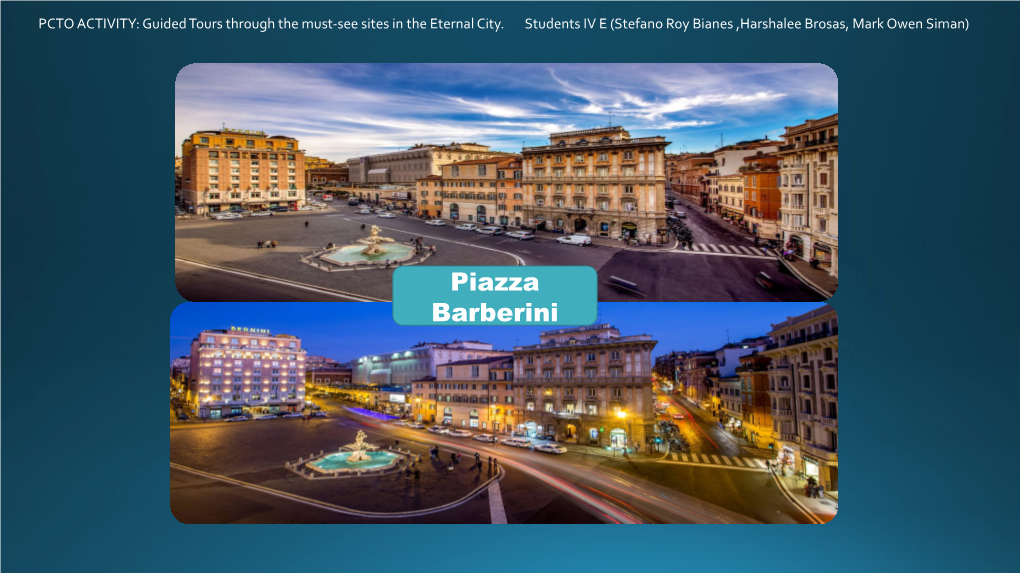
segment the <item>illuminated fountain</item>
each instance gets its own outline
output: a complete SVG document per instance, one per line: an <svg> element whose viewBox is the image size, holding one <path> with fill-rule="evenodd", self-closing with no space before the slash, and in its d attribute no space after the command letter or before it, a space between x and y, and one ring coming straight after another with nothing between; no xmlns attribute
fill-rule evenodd
<svg viewBox="0 0 1020 573"><path fill-rule="evenodd" d="M326 455L306 464L309 469L325 474L335 475L348 473L377 472L384 472L397 466L405 456L399 454L380 450L377 446L365 442L366 435L363 431L359 431L354 444L350 444L342 448L340 453Z"/></svg>
<svg viewBox="0 0 1020 573"><path fill-rule="evenodd" d="M380 236L380 227L372 225L369 237L357 240L355 245L345 245L320 256L321 259L331 264L342 266L353 266L365 264L385 265L388 261L392 266L411 259L415 256L414 247L395 243L394 239Z"/></svg>

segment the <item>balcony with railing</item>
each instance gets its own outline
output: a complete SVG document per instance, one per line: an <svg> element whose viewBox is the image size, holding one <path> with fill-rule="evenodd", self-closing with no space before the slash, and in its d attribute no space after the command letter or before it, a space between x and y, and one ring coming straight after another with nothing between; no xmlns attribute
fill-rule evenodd
<svg viewBox="0 0 1020 573"><path fill-rule="evenodd" d="M814 443L804 443L802 446L803 452L814 457L818 458L822 461L830 462L834 462L838 461L838 451L830 446Z"/></svg>
<svg viewBox="0 0 1020 573"><path fill-rule="evenodd" d="M559 176L553 175L532 176L525 178L525 183L586 183L638 181L666 181L665 175L658 175L636 174L629 175L625 174L619 174L615 175L585 175L581 176L573 175L563 175Z"/></svg>
<svg viewBox="0 0 1020 573"><path fill-rule="evenodd" d="M521 151L525 154L570 149L605 148L620 146L642 145L660 143L666 143L666 137L648 137L644 138L596 140L582 143L566 144L560 144L536 147L526 147Z"/></svg>
<svg viewBox="0 0 1020 573"><path fill-rule="evenodd" d="M835 428L838 427L838 419L834 418L822 417L819 420L823 426Z"/></svg>

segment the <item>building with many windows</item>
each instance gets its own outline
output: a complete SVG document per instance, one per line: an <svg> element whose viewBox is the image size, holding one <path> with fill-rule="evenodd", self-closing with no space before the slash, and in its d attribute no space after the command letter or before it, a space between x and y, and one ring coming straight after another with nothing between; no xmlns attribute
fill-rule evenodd
<svg viewBox="0 0 1020 573"><path fill-rule="evenodd" d="M524 148L524 219L529 227L614 238L625 236L643 241L665 242L666 236L659 233L666 229L665 206L665 188L667 183L665 148L671 144L662 137L632 138L623 127L607 127L589 130L550 134L550 146Z"/></svg>
<svg viewBox="0 0 1020 573"><path fill-rule="evenodd" d="M490 150L489 146L472 143L452 143L445 146L420 144L406 150L395 152L349 159L348 162L350 179L353 183L365 185L386 185L395 184L412 185L417 181L435 175L442 175L441 166L462 161L510 157L514 154Z"/></svg>
<svg viewBox="0 0 1020 573"><path fill-rule="evenodd" d="M771 363L771 359L757 352L740 358L740 365L735 372L740 379L740 387L742 402L742 418L743 434L746 439L759 448L767 448L772 439L772 421L769 392L769 376L768 367Z"/></svg>
<svg viewBox="0 0 1020 573"><path fill-rule="evenodd" d="M799 473L815 477L830 492L838 491L838 316L831 307L826 306L773 326L771 336L774 341L763 354L772 360L768 367L772 422L772 437L779 460Z"/></svg>
<svg viewBox="0 0 1020 573"><path fill-rule="evenodd" d="M611 324L542 332L538 345L515 347L514 352L514 386L516 409L514 423L517 431L533 435L554 435L557 441L587 445L626 447L644 446L654 437L656 418L654 407L652 368L652 353L657 343L648 335L624 336Z"/></svg>
<svg viewBox="0 0 1020 573"><path fill-rule="evenodd" d="M305 398L305 352L298 337L282 334L272 334L265 330L232 328L228 330L209 330L201 332L192 342L187 392L187 400L202 418L217 419L244 414L269 414L281 412L299 412L303 410Z"/></svg>
<svg viewBox="0 0 1020 573"><path fill-rule="evenodd" d="M743 216L742 200L743 196L743 184L740 175L740 169L744 164L744 158L753 153L770 153L778 149L778 143L766 139L762 140L742 142L716 150L713 154L713 164L705 176L707 200L705 206L717 214L724 215L728 213L732 216Z"/></svg>
<svg viewBox="0 0 1020 573"><path fill-rule="evenodd" d="M513 374L513 357L508 354L449 363L437 368L438 377L415 381L412 388L413 412L416 420L461 428L471 428L492 433L512 433L516 407Z"/></svg>
<svg viewBox="0 0 1020 573"><path fill-rule="evenodd" d="M682 198L700 207L708 207L709 203L708 184L707 176L716 161L712 154L683 155L676 169L674 189Z"/></svg>
<svg viewBox="0 0 1020 573"><path fill-rule="evenodd" d="M785 143L776 154L781 160L781 178L782 206L779 226L785 248L804 260L816 259L834 277L838 278L838 114L810 121L795 127L786 127Z"/></svg>
<svg viewBox="0 0 1020 573"><path fill-rule="evenodd" d="M447 218L456 223L476 223L480 225L491 225L522 226L523 197L521 163L520 157L496 157L485 159L456 162L442 167L442 175L423 178L416 181L419 211L435 218Z"/></svg>
<svg viewBox="0 0 1020 573"><path fill-rule="evenodd" d="M475 341L456 341L449 343L438 343L424 342L409 349L352 359L352 383L357 386L393 386L409 387L412 382L428 377L437 377L437 367L452 362L507 354L506 351L493 350L492 344Z"/></svg>
<svg viewBox="0 0 1020 573"><path fill-rule="evenodd" d="M294 211L305 204L305 176L304 153L299 147L298 140L284 136L266 136L265 132L227 129L197 132L188 137L182 144L182 204L192 213L200 215L235 210L261 210L284 206Z"/></svg>
<svg viewBox="0 0 1020 573"><path fill-rule="evenodd" d="M337 187L349 183L349 168L345 165L331 165L326 167L306 168L306 189Z"/></svg>
<svg viewBox="0 0 1020 573"><path fill-rule="evenodd" d="M774 155L761 153L744 158L744 164L740 169L744 186L744 228L766 240L781 239L778 224L782 195L779 189L779 158Z"/></svg>

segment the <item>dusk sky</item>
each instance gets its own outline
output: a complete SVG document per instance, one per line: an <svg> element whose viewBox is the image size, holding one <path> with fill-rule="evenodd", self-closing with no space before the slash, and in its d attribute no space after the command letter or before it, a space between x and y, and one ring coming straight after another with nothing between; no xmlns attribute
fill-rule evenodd
<svg viewBox="0 0 1020 573"><path fill-rule="evenodd" d="M538 344L538 332L569 327L507 326L478 327L470 326L452 326L402 327L393 323L391 303L188 303L176 308L171 320L171 359L189 354L191 341L204 329L228 329L232 326L267 329L276 334L288 334L300 337L310 354L323 355L346 362L353 358L407 349L420 342L450 342L454 340L477 340L494 344L497 349L511 350L516 345ZM772 323L778 323L821 307L820 303L600 303L601 321L618 327L623 335L651 334L659 343L654 354L665 354L673 350L714 350L727 343L727 328L731 341L767 334Z"/></svg>
<svg viewBox="0 0 1020 573"><path fill-rule="evenodd" d="M179 72L175 92L175 156L180 154L180 143L193 132L228 127L297 137L306 153L335 161L404 149L419 143L441 145L456 141L486 144L499 151L520 152L522 146L547 145L549 133L602 127L609 124L625 126L633 137L664 136L672 143L667 153L711 151L719 147L721 133L727 144L768 137L778 139L786 127L838 112L838 79L828 67L818 64L194 64Z"/></svg>

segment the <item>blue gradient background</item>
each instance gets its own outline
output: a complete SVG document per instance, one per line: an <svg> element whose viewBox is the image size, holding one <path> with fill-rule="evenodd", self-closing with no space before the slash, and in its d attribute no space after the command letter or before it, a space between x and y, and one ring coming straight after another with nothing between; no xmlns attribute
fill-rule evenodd
<svg viewBox="0 0 1020 573"><path fill-rule="evenodd" d="M1016 402L1009 359L1017 345L1012 215L1018 205L1010 170L1017 127L1017 3L493 3L409 4L273 3L83 3L2 4L3 175L4 319L3 370L7 402L2 421L3 567L11 571L220 569L229 567L300 568L347 548L343 566L378 571L380 556L394 568L669 569L947 570L1008 569L1017 511L1010 410L986 407ZM397 530L347 527L184 527L171 516L167 500L166 430L162 408L167 317L182 300L175 292L170 260L169 175L166 141L173 134L173 89L176 72L191 62L270 61L706 61L820 61L834 68L841 81L846 190L844 220L843 282L832 304L840 313L844 336L845 412L846 506L834 523L823 527L576 529L566 526L488 531L454 526ZM36 18L114 16L199 18L479 16L522 19L530 14L544 18L623 16L729 19L766 16L826 19L861 17L970 18L970 32L827 32L673 35L642 32L538 34L515 27L494 37L464 31L401 38L381 33L347 42L341 35L291 33L291 45L230 33L38 32ZM55 472L41 466L56 453L75 462L71 470Z"/></svg>

